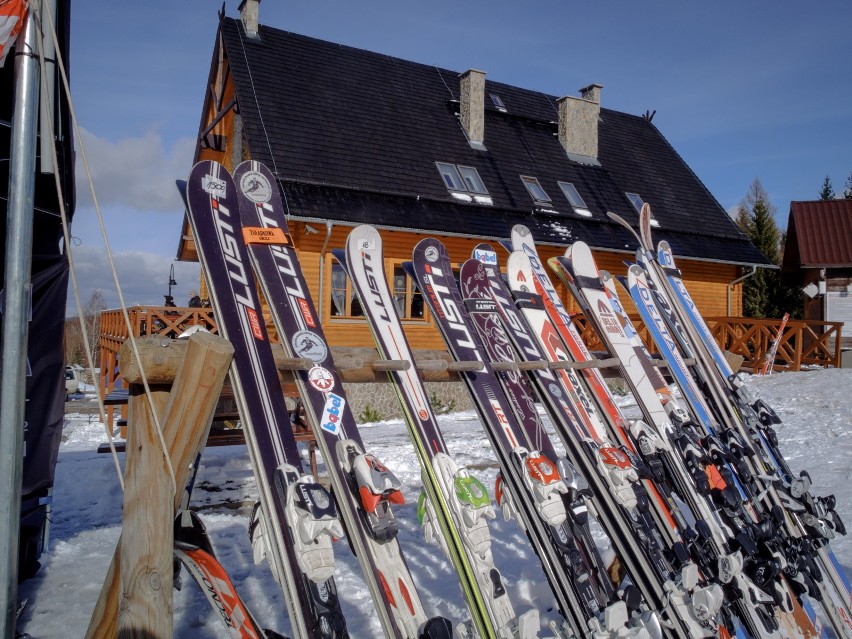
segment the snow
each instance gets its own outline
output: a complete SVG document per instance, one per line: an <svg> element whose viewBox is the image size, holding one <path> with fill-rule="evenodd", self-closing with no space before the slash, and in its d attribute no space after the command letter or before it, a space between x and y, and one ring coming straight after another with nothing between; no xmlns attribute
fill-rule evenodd
<svg viewBox="0 0 852 639"><path fill-rule="evenodd" d="M27 600L18 628L36 638L83 637L120 532L121 493L111 455L96 453L97 446L107 440L102 426L90 415L68 412L57 467L50 545L38 574L19 587L19 598ZM808 469L814 482L814 494L836 494L838 511L846 524L852 524L852 488L850 484L852 431L848 404L852 381L852 369L827 369L750 378L750 385L779 413L784 423L778 430L781 448L794 470ZM245 601L263 625L286 635L290 630L282 596L266 565L254 565L247 529L256 488L244 446L206 448L193 501L206 523L218 555ZM457 622L468 617L459 588L449 564L435 545L425 544L415 514L420 481L416 457L401 420L362 425L366 449L385 462L399 477L408 503L395 509L400 527L399 539L428 614L443 615ZM555 619L555 601L525 536L513 522L504 522L500 514L491 524L495 562L505 577L516 612L538 607L544 620ZM440 417L449 448L459 463L471 469L492 492L497 466L475 413L464 412ZM336 544L337 568L335 578L352 637L382 636L357 564L343 540ZM182 590L174 592L174 636L200 639L226 636L223 627L196 586L184 571ZM848 574L852 565L852 544L847 536L832 541L832 548ZM638 415L631 396L618 398L628 417ZM598 541L605 547L606 541L598 530Z"/></svg>

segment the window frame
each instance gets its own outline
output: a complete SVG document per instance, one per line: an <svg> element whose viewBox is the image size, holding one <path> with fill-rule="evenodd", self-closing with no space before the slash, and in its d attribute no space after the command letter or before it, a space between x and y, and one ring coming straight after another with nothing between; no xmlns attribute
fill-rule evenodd
<svg viewBox="0 0 852 639"><path fill-rule="evenodd" d="M456 167L464 185L469 193L476 195L490 195L476 168L468 165L456 165ZM482 190L475 190L470 187L469 178L465 174L466 171L471 173L471 181L478 182L478 188Z"/></svg>
<svg viewBox="0 0 852 639"><path fill-rule="evenodd" d="M366 320L363 310L352 286L352 282L345 269L335 260L330 260L329 271L329 289L328 293L329 311L329 320L337 321L340 320L354 320L361 321ZM339 314L334 314L337 308L334 297L336 291L344 291L343 313ZM342 274L344 281L344 287L335 286L335 272ZM352 311L353 304L356 304L360 314L353 314Z"/></svg>
<svg viewBox="0 0 852 639"><path fill-rule="evenodd" d="M403 260L388 259L386 263L387 272L389 276L391 298L401 322L425 323L429 321L429 313L427 308L423 299L423 293L419 289L415 280L408 275L402 267ZM401 271L401 274L405 282L405 290L404 294L405 306L405 314L400 314L397 302L397 290L396 282L397 270ZM422 315L418 317L411 316L411 311L415 299L415 295L419 295L421 300Z"/></svg>
<svg viewBox="0 0 852 639"><path fill-rule="evenodd" d="M576 214L585 217L592 217L592 214L584 200L573 183L565 181L557 181L558 186Z"/></svg>
<svg viewBox="0 0 852 639"><path fill-rule="evenodd" d="M642 207L645 203L644 199L637 193L633 192L629 192L625 191L625 195L635 210L637 214L641 214ZM650 225L656 228L660 226L660 224L653 215L651 212ZM641 204L637 206L636 198Z"/></svg>
<svg viewBox="0 0 852 639"><path fill-rule="evenodd" d="M465 192L467 191L465 183L460 174L456 164L436 161L435 164L442 179L442 182L449 192ZM459 186L458 187L447 184L447 176L449 176L451 181L455 178Z"/></svg>
<svg viewBox="0 0 852 639"><path fill-rule="evenodd" d="M552 205L552 199L542 186L538 179L534 176L525 175L521 174L520 177L528 193L536 205ZM544 199L537 197L531 188L531 184L539 189L544 196Z"/></svg>

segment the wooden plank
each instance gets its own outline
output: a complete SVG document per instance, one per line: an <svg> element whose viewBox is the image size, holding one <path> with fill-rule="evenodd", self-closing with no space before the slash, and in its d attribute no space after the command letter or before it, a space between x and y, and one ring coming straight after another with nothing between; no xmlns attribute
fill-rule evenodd
<svg viewBox="0 0 852 639"><path fill-rule="evenodd" d="M159 387L155 392L157 410L162 416L163 435L175 473L176 491L172 491L170 483L168 499L172 500L172 509L159 504L159 510L166 514L157 517L168 520L164 528L171 537L173 518L181 497L182 489L188 480L190 465L203 444L209 428L233 352L231 344L222 338L199 332L189 338L184 362L177 375L172 393L166 398L165 388ZM86 638L114 639L118 632L120 580L122 549L126 543L123 535L119 540L86 634ZM168 567L157 565L160 590L154 591L168 597L171 610L171 544L168 548ZM159 446L148 446L156 461L156 453L160 452ZM146 584L149 589L158 584L155 579ZM159 463L154 465L160 468L164 466L161 453ZM139 409L146 411L147 403ZM132 632L121 636L135 636ZM141 399L137 394L134 401Z"/></svg>

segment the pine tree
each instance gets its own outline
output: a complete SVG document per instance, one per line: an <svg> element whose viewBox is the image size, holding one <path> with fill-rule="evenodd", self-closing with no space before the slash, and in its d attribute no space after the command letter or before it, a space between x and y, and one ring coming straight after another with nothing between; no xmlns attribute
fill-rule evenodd
<svg viewBox="0 0 852 639"><path fill-rule="evenodd" d="M821 189L819 193L819 200L830 200L835 199L835 194L831 182L830 177L826 175Z"/></svg>
<svg viewBox="0 0 852 639"><path fill-rule="evenodd" d="M843 196L844 199L852 199L852 174L851 172L845 184Z"/></svg>
<svg viewBox="0 0 852 639"><path fill-rule="evenodd" d="M782 255L782 237L774 218L775 210L759 179L755 179L739 207L736 222L751 241L772 264L780 267ZM790 308L792 299L798 302L799 296L797 292L788 290L782 283L779 269L759 268L754 275L743 282L743 314L748 317L763 318L779 318L787 311L794 315L800 315L798 308Z"/></svg>

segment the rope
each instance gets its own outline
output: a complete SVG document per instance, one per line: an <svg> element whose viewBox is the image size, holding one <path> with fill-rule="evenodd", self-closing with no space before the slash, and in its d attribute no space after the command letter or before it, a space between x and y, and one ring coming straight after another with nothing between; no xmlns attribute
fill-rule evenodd
<svg viewBox="0 0 852 639"><path fill-rule="evenodd" d="M158 439L167 467L173 491L176 491L176 479L167 446L164 439L162 429L138 349L111 251L102 215L96 194L79 125L74 108L62 54L59 45L56 49L57 68L60 72L63 87L68 103L69 111L80 154L84 167L95 210L105 247L108 261L118 296L121 310L127 328L132 351L142 377L142 383L156 430ZM63 235L70 266L73 286L90 368L95 369L88 336L82 318L80 299L73 264L67 217L58 176L55 172L63 227ZM104 423L122 490L124 488L118 459L109 426ZM44 6L52 40L58 44L58 40L49 8ZM47 80L42 57L43 40L39 28L41 68L43 87ZM105 422L103 401L98 392L98 401L101 419ZM35 8L31 8L38 23L43 27ZM54 134L51 120L50 125L51 140ZM53 151L55 160L56 151L54 147Z"/></svg>
<svg viewBox="0 0 852 639"><path fill-rule="evenodd" d="M449 93L452 101L456 99L452 91L448 85L440 69L436 65L434 67L445 87Z"/></svg>
<svg viewBox="0 0 852 639"><path fill-rule="evenodd" d="M278 171L271 145L271 141L266 126L262 111L261 111L250 65L246 52L245 45L241 29L238 27L237 31L240 41L241 50L249 77L250 84L258 115L266 140L270 158L272 163L272 170L279 184L279 188L282 198L285 210L285 215L289 218L290 214L289 203L286 190L283 183L282 178Z"/></svg>

